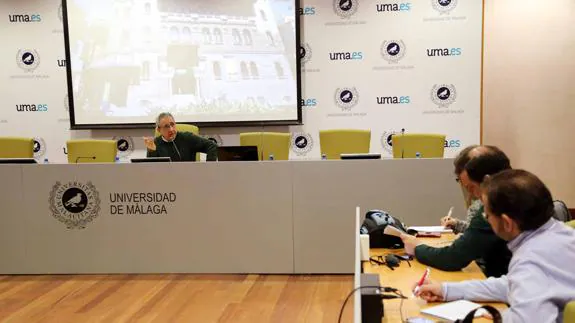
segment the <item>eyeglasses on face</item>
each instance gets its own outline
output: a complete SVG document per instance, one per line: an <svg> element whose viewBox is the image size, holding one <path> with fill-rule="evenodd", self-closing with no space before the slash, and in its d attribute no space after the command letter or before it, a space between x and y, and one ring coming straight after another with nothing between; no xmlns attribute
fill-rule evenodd
<svg viewBox="0 0 575 323"><path fill-rule="evenodd" d="M176 126L175 122L171 122L162 126L159 126L160 129L164 130L168 130L175 127Z"/></svg>

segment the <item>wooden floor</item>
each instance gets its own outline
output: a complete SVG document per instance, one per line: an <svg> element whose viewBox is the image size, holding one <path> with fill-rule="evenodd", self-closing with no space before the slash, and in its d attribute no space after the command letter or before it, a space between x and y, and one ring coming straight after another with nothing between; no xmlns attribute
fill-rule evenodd
<svg viewBox="0 0 575 323"><path fill-rule="evenodd" d="M332 276L309 275L144 275L52 275L48 276L0 276L0 322L160 322L197 322L201 323L218 322L250 323L259 322L336 322L340 307L347 294L351 291L353 277L348 275ZM349 301L342 322L352 322L353 303Z"/></svg>

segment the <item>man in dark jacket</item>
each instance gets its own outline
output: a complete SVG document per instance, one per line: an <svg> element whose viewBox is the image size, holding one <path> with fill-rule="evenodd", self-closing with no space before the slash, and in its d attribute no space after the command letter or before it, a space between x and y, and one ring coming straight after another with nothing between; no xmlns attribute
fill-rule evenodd
<svg viewBox="0 0 575 323"><path fill-rule="evenodd" d="M432 247L424 244L414 237L409 235L403 235L402 239L405 245L406 252L415 256L420 263L446 271L455 271L463 269L475 260L487 276L499 277L507 273L511 257L511 253L508 249L505 241L497 236L483 216L483 205L479 205L471 216L468 226L459 238L454 241L450 246L439 248ZM495 174L506 169L511 169L509 160L505 154L495 146L479 146L469 151L470 157L459 177L460 183L472 197L479 199L481 195L480 184L486 176Z"/></svg>
<svg viewBox="0 0 575 323"><path fill-rule="evenodd" d="M164 112L157 117L156 124L156 128L161 135L155 138L143 138L147 148L147 157L170 157L172 161L196 161L196 153L203 153L207 154L206 161L217 161L217 145L212 141L196 135L190 132L178 132L176 128L176 124L173 116L169 113Z"/></svg>

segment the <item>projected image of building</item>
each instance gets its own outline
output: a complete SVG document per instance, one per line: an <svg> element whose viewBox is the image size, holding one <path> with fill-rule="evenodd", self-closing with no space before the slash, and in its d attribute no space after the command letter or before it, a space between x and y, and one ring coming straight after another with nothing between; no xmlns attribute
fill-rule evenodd
<svg viewBox="0 0 575 323"><path fill-rule="evenodd" d="M279 30L290 20L281 14L293 15L293 11L273 11L270 1L286 1L282 0L220 0L198 1L174 0L100 0L97 5L108 9L94 13L84 9L87 30L84 34L91 35L91 39L71 40L71 48L77 42L76 50L71 54L82 64L81 81L77 85L78 93L87 108L100 110L108 115L129 116L147 115L166 108L183 113L226 113L231 114L273 109L288 109L297 104L295 74L291 56L295 55L295 37L289 47L284 44L286 30ZM90 88L81 86L89 80Z"/></svg>

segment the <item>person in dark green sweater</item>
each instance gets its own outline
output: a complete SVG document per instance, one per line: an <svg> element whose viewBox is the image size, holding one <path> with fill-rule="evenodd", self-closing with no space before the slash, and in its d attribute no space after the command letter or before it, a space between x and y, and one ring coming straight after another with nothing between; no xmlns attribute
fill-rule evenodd
<svg viewBox="0 0 575 323"><path fill-rule="evenodd" d="M156 120L156 128L161 135L155 138L143 138L147 148L147 157L170 157L172 161L178 162L183 161L196 161L196 153L203 153L207 154L206 161L217 161L217 144L212 141L196 135L190 132L178 132L176 128L176 124L173 116L169 113L161 113Z"/></svg>
<svg viewBox="0 0 575 323"><path fill-rule="evenodd" d="M463 269L475 260L487 277L499 277L507 273L511 255L505 241L497 236L483 216L484 208L479 200L481 196L480 185L485 177L511 168L509 160L505 154L495 146L479 146L469 151L469 159L459 177L460 183L476 201L474 205L475 212L470 215L469 224L460 237L455 240L451 245L441 248L437 248L423 244L415 237L403 234L402 238L407 253L415 256L420 263L446 271L455 271Z"/></svg>

